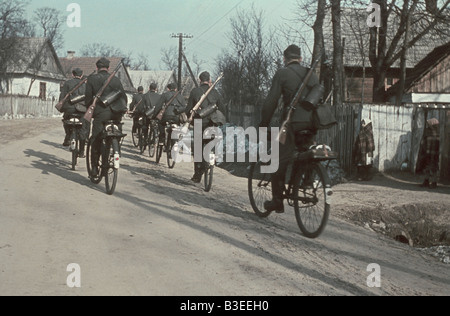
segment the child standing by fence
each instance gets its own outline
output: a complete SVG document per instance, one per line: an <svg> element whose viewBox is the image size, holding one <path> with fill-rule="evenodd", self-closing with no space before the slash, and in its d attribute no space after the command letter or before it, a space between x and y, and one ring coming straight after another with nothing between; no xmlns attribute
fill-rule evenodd
<svg viewBox="0 0 450 316"><path fill-rule="evenodd" d="M373 128L371 120L367 119L363 119L361 122L361 129L355 142L354 147L354 163L357 168L357 178L360 182L362 180L367 181L371 180L372 176L373 154L375 150L374 138L373 133Z"/></svg>
<svg viewBox="0 0 450 316"><path fill-rule="evenodd" d="M428 120L425 130L423 140L422 140L425 152L425 179L421 187L424 187L433 189L437 188L437 179L439 170L439 166L440 150L439 121L435 118L431 118L433 119Z"/></svg>

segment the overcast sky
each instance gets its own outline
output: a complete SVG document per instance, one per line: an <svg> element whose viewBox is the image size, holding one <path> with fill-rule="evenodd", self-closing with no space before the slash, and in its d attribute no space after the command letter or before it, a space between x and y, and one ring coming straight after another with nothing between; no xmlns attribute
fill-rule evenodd
<svg viewBox="0 0 450 316"><path fill-rule="evenodd" d="M170 35L181 33L193 36L193 39L185 39L185 50L187 57L195 53L200 59L208 63L207 67L214 65L214 59L228 44L225 34L230 28L230 18L234 16L238 10L249 9L253 3L257 9L262 9L268 22L275 25L292 16L291 12L295 7L296 0L285 0L281 1L271 0L137 0L130 1L122 0L83 0L73 1L31 0L29 7L30 13L37 8L48 6L59 10L68 16L72 13L67 11L69 4L74 3L78 4L81 10L81 22L80 27L70 27L64 24L64 36L65 48L59 53L65 55L68 50L79 52L81 47L86 44L103 43L119 48L125 52L133 52L133 56L143 53L149 57L152 69L160 69L161 48L178 47L178 41Z"/></svg>

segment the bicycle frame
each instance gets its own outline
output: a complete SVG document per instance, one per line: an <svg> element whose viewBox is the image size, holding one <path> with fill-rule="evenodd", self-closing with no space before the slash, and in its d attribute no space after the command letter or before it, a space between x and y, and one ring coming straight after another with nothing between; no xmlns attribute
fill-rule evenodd
<svg viewBox="0 0 450 316"><path fill-rule="evenodd" d="M304 152L298 153L290 164L291 171L291 175L286 174L287 180L283 194L283 199L287 201L290 206L294 208L297 223L302 233L309 238L317 238L323 231L327 222L331 206L332 187L327 170L330 161L337 159L337 155L327 146L326 145L315 146ZM260 162L250 165L250 172L248 181L250 201L253 209L258 216L263 218L269 216L271 212L266 210L265 205L272 197L272 174L261 173L261 167L265 163Z"/></svg>

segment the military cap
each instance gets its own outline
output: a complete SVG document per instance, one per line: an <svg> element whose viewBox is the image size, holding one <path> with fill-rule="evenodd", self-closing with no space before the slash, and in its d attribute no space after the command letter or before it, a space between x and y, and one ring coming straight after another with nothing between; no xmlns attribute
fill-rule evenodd
<svg viewBox="0 0 450 316"><path fill-rule="evenodd" d="M99 59L96 63L97 68L101 69L102 68L109 68L110 65L110 61L104 57L103 57Z"/></svg>
<svg viewBox="0 0 450 316"><path fill-rule="evenodd" d="M202 72L199 77L199 78L201 81L202 82L208 82L210 80L210 76L209 72L205 71L206 72Z"/></svg>
<svg viewBox="0 0 450 316"><path fill-rule="evenodd" d="M298 46L294 45L290 45L284 52L284 57L288 58L289 59L297 59L301 58L301 50Z"/></svg>
<svg viewBox="0 0 450 316"><path fill-rule="evenodd" d="M76 68L72 70L72 74L75 76L79 77L83 75L83 71L79 68Z"/></svg>

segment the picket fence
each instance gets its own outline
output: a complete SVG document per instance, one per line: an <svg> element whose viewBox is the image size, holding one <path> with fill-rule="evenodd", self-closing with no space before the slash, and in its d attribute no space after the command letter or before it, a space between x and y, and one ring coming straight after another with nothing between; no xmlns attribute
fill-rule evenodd
<svg viewBox="0 0 450 316"><path fill-rule="evenodd" d="M11 95L0 95L0 118L13 118L36 117L52 117L62 115L54 108L58 101L53 99L45 100L39 99L39 98L23 96Z"/></svg>

